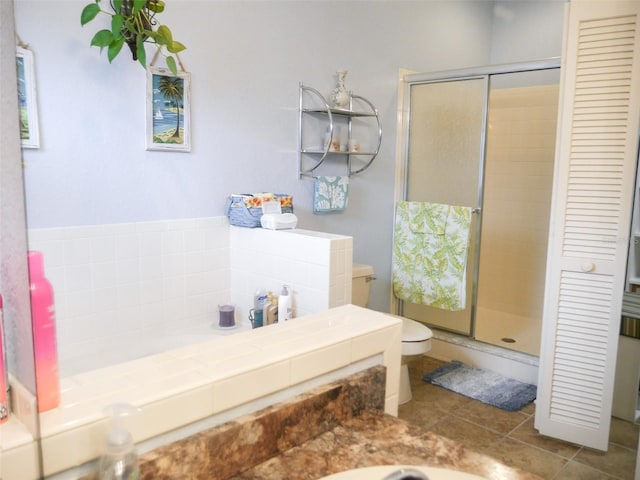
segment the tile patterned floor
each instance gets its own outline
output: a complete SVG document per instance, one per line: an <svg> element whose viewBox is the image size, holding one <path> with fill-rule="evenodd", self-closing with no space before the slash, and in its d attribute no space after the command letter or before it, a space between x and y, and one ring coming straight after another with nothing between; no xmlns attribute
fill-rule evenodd
<svg viewBox="0 0 640 480"><path fill-rule="evenodd" d="M534 404L529 405L519 412L506 412L422 381L421 375L445 363L427 356L423 356L410 360L409 369L413 399L399 408L399 417L461 443L468 447L491 456L505 463L534 473L547 480L634 480L636 450L638 446L638 425L618 419L612 418L609 450L606 454L540 435L533 427Z"/></svg>

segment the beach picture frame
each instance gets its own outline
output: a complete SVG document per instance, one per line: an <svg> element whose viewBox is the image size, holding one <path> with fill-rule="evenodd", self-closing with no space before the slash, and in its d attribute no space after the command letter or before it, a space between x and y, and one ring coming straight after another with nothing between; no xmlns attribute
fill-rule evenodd
<svg viewBox="0 0 640 480"><path fill-rule="evenodd" d="M18 46L16 48L16 59L19 115L21 144L23 148L40 148L40 143L39 125L38 118L33 52L31 50Z"/></svg>
<svg viewBox="0 0 640 480"><path fill-rule="evenodd" d="M147 69L147 150L190 152L191 148L190 123L190 72L180 72L173 74L169 69L150 66Z"/></svg>

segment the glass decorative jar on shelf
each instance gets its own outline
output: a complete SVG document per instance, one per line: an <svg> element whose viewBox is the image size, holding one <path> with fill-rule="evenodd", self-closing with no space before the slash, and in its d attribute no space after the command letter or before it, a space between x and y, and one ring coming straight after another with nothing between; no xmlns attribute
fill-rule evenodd
<svg viewBox="0 0 640 480"><path fill-rule="evenodd" d="M338 82L336 88L331 92L330 99L334 108L343 109L348 108L350 100L350 96L348 91L347 91L344 83L346 75L348 71L343 69L337 71L336 74L338 78Z"/></svg>

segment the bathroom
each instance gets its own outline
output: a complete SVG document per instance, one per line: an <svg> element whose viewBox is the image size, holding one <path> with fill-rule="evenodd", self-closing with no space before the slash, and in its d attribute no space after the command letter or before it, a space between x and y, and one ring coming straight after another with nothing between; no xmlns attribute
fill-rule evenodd
<svg viewBox="0 0 640 480"><path fill-rule="evenodd" d="M89 46L93 29L79 26L79 14L85 2L43 2L15 0L16 31L35 55L41 147L23 152L28 230L179 220L222 216L227 194L265 190L293 194L300 227L351 236L355 261L373 265L376 273L370 308L381 311L389 311L391 233L393 212L398 74L400 68L427 72L523 61L560 55L563 1L533 2L197 2L183 1L167 2L166 21L187 49L180 57L192 76L191 93L192 152L154 152L145 150L144 111L146 77L139 65L122 56L109 65L103 52ZM317 215L312 214L313 182L296 175L297 85L301 81L327 93L334 87L336 69L347 68L346 86L372 100L380 110L384 132L381 151L371 168L351 180L348 208L341 214ZM87 341L91 326L60 326L68 343Z"/></svg>

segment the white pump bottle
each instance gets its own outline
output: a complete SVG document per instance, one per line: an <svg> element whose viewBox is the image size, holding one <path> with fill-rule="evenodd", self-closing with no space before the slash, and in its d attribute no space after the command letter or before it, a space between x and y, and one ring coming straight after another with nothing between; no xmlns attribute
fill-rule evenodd
<svg viewBox="0 0 640 480"><path fill-rule="evenodd" d="M292 317L292 300L291 296L290 287L286 285L283 285L280 295L278 299L278 321L279 323L290 320Z"/></svg>

